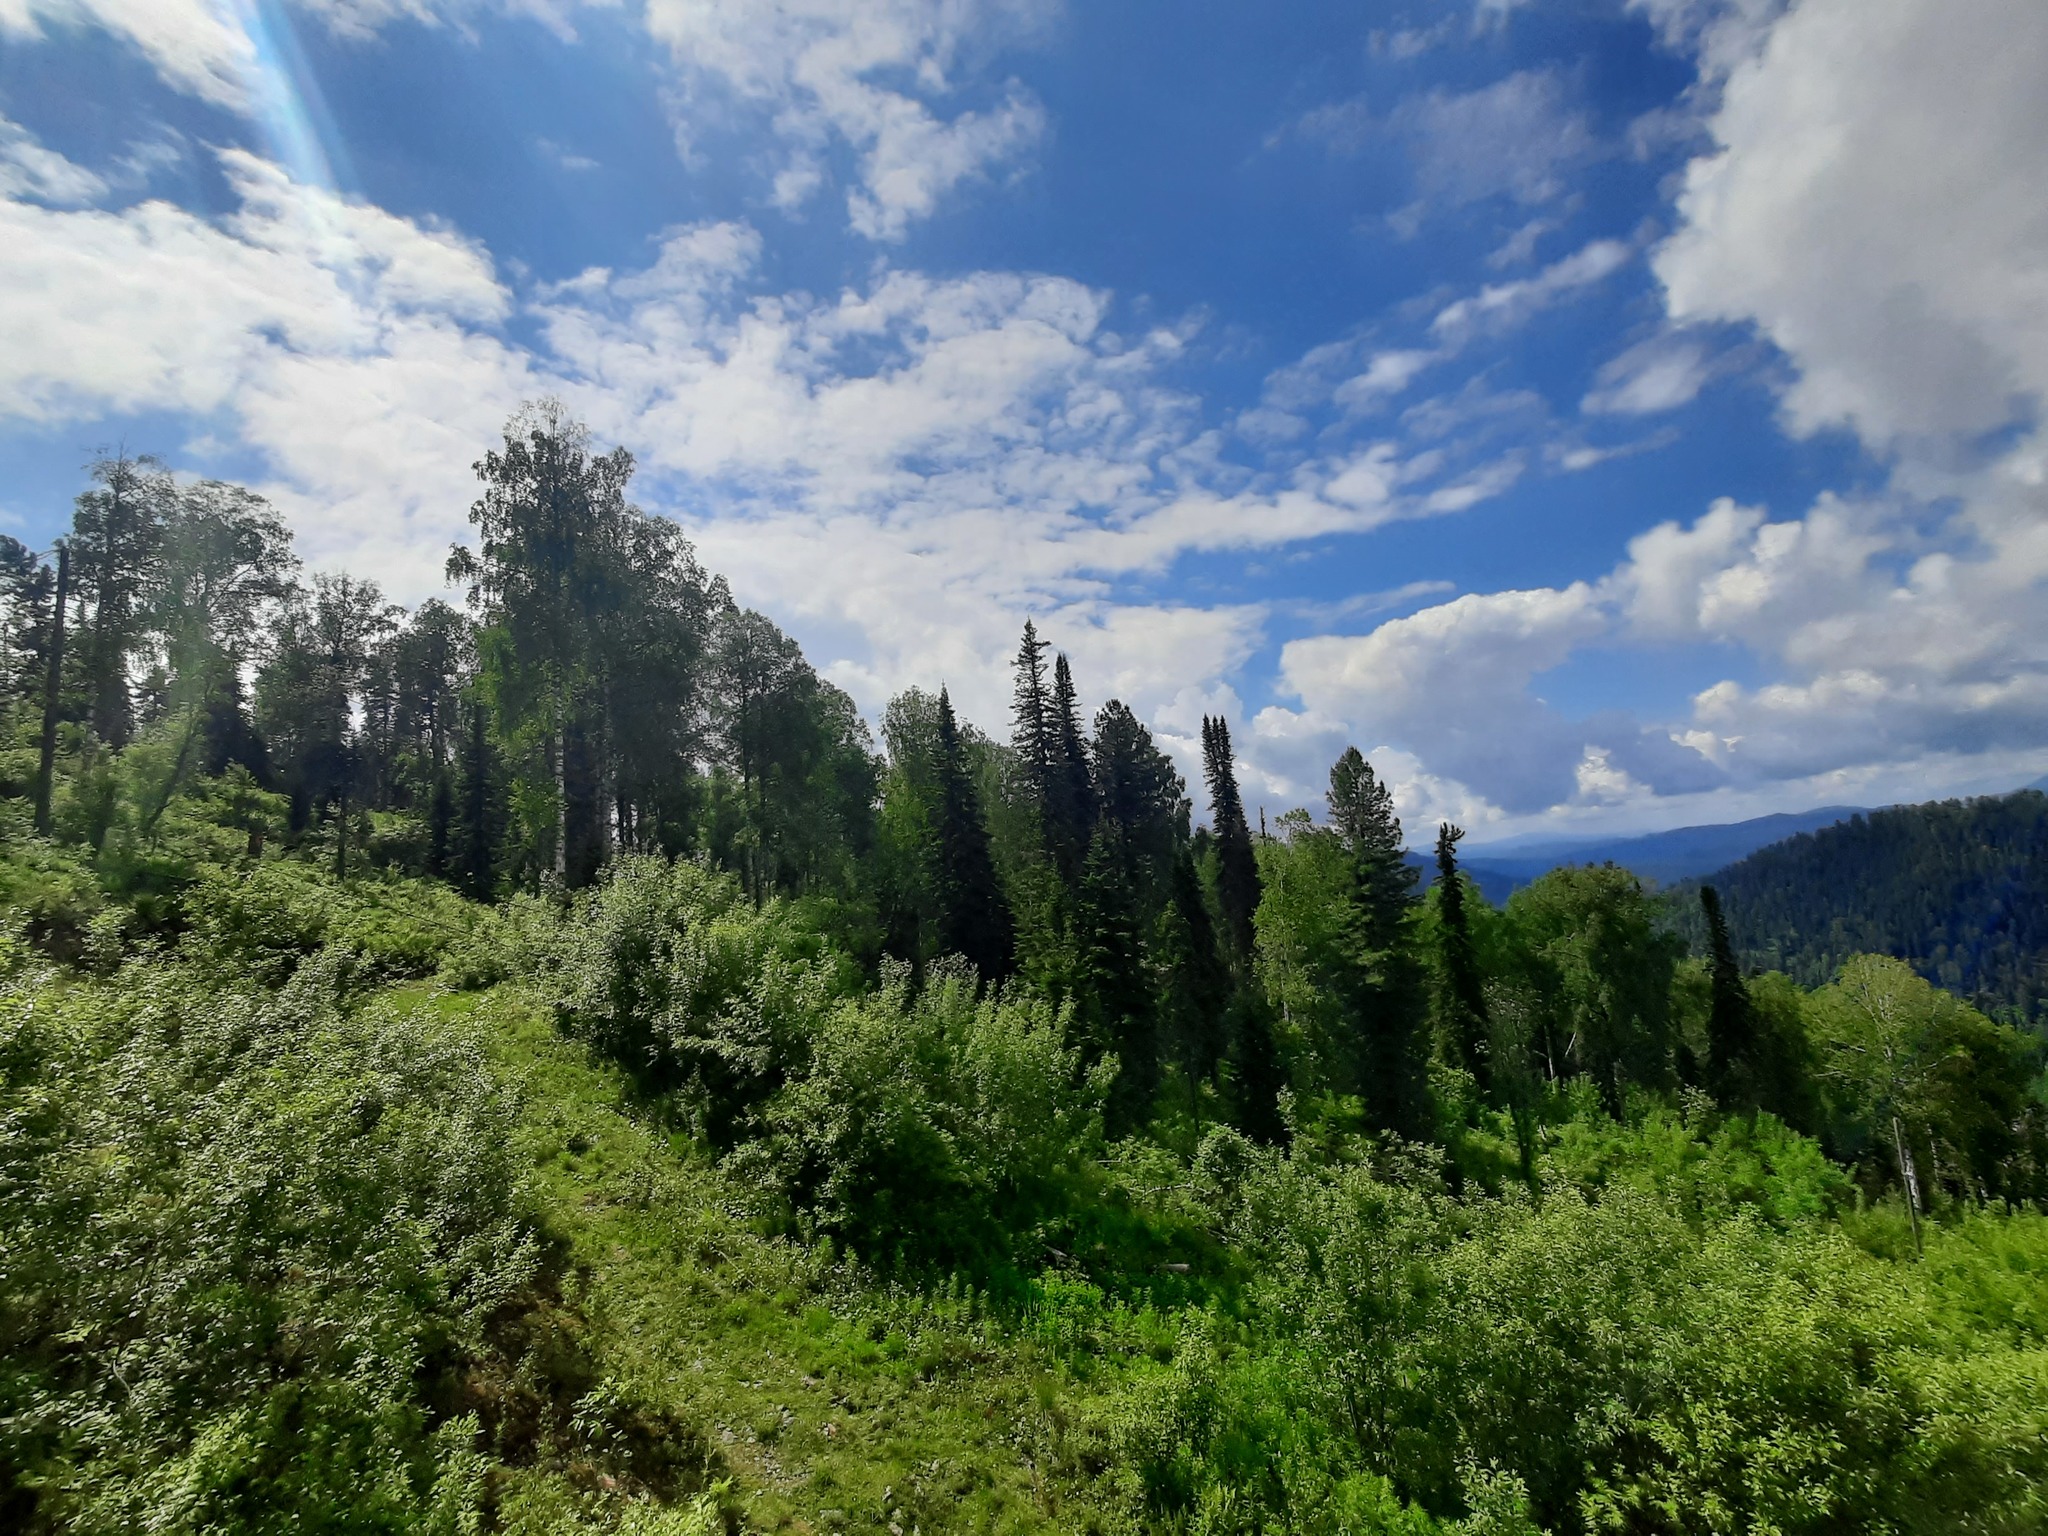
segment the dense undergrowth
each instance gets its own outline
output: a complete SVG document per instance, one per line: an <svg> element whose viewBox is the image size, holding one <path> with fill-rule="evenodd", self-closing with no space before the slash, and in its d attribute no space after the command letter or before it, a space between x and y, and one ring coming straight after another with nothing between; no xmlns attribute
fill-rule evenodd
<svg viewBox="0 0 2048 1536"><path fill-rule="evenodd" d="M0 864L11 904L0 1005L0 1466L6 1523L30 1531L1158 1530L1195 1532L2028 1531L2048 1528L2048 1221L2004 1202L1950 1200L1917 1238L1898 1199L1872 1198L1814 1142L1767 1113L1723 1114L1702 1094L1632 1095L1617 1117L1584 1080L1545 1090L1519 1134L1511 1114L1468 1104L1457 1135L1426 1145L1310 1124L1278 1146L1194 1115L1114 1140L1103 1131L1112 1074L1077 1048L1074 1018L1019 984L983 991L957 966L866 975L795 905L749 901L733 879L699 863L628 859L590 892L483 907L395 875L337 882L307 863L188 845L172 880L16 834Z"/></svg>

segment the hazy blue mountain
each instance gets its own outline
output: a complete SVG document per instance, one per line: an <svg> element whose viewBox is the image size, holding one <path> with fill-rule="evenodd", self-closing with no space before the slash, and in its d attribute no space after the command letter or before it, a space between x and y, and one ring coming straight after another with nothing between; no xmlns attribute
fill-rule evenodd
<svg viewBox="0 0 2048 1536"><path fill-rule="evenodd" d="M1728 824L1692 826L1626 837L1590 838L1521 837L1467 848L1460 864L1493 903L1502 903L1513 890L1562 865L1614 862L1661 886L1708 874L1771 844L1863 814L1859 808L1834 806L1796 813L1779 813ZM1432 862L1425 853L1409 856L1427 875L1433 872Z"/></svg>

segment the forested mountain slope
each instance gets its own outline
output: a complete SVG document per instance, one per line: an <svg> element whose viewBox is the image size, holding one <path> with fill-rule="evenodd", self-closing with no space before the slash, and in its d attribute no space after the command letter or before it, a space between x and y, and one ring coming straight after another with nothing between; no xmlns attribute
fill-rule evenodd
<svg viewBox="0 0 2048 1536"><path fill-rule="evenodd" d="M848 700L626 493L633 465L543 403L480 460L475 544L449 561L467 601L397 609L367 580L300 571L284 527L250 491L103 460L56 552L0 546L0 1527L55 1533L737 1536L738 1531L1263 1536L1589 1536L1597 1532L2041 1529L2048 1478L2048 1121L2040 1045L1881 955L1851 956L1820 986L1744 972L1722 925L1689 952L1662 899L1616 865L1551 870L1496 908L1459 869L1459 830L1440 826L1425 888L1387 786L1355 747L1337 756L1322 803L1251 830L1225 719L1202 722L1203 802L1122 702L1086 710L1069 660L1024 626L1007 740L961 722L945 689L891 700L877 746Z"/></svg>
<svg viewBox="0 0 2048 1536"><path fill-rule="evenodd" d="M2030 788L2008 796L1903 806L1868 813L1762 850L1710 876L1722 899L1737 952L1752 966L1782 970L1807 986L1822 983L1852 954L1884 953L1904 959L1927 978L1986 1009L2038 1022L2048 1008L2048 795Z"/></svg>

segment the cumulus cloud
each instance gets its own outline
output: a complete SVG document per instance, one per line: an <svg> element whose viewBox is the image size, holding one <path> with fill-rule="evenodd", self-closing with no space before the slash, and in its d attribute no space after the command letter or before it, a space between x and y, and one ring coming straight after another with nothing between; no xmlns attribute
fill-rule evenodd
<svg viewBox="0 0 2048 1536"><path fill-rule="evenodd" d="M1674 318L1752 323L1797 365L1784 405L1795 431L1843 424L1880 449L1903 437L1991 432L2037 409L2048 386L2048 206L2038 194L2048 175L2048 109L2041 86L2048 63L2048 10L2030 0L1983 0L1961 8L1920 0L1809 0L1779 20L1764 48L1732 73L1712 127L1717 150L1692 162L1678 204L1685 225L1653 257Z"/></svg>
<svg viewBox="0 0 2048 1536"><path fill-rule="evenodd" d="M671 229L644 266L522 286L463 236L298 184L275 165L234 150L219 159L238 203L216 220L154 200L113 212L0 201L0 316L15 344L0 355L0 415L47 428L116 413L167 412L267 463L266 483L315 560L369 570L407 601L436 590L447 543L465 536L471 461L522 397L555 393L642 461L641 495L681 519L745 598L783 615L870 707L907 683L952 679L975 719L1002 721L1002 662L1026 613L1084 662L1096 684L1166 718L1239 667L1263 640L1264 608L1148 601L1128 589L1194 551L1267 549L1437 511L1441 473L1382 442L1311 454L1268 472L1219 461L1192 399L1171 383L1191 326L1114 331L1110 295L1062 277L993 271L943 278L880 267L864 284L829 295L778 294L759 282L760 232L738 221Z"/></svg>
<svg viewBox="0 0 2048 1536"><path fill-rule="evenodd" d="M1996 764L2015 779L2048 758L2048 344L2048 114L2038 85L2048 64L2048 12L2024 0L1992 0L1960 10L1928 0L1809 0L1797 7L1639 0L1668 44L1692 50L1713 93L1711 148L1689 167L1679 199L1680 228L1653 256L1674 327L1624 352L1601 370L1585 410L1643 415L1685 403L1723 365L1694 325L1751 326L1785 357L1785 421L1798 434L1844 426L1892 468L1888 487L1856 497L1825 495L1797 516L1719 500L1692 522L1664 522L1631 540L1627 558L1599 581L1528 592L1470 594L1355 637L1291 642L1282 670L1308 718L1402 750L1507 814L1698 795L1732 806L1766 786L1921 795L1980 780ZM1717 682L1649 726L1618 718L1568 721L1540 700L1543 672L1594 646L1742 648L1763 680ZM1444 308L1437 325L1457 333L1542 291L1505 283Z"/></svg>
<svg viewBox="0 0 2048 1536"><path fill-rule="evenodd" d="M1573 726L1530 692L1531 680L1563 662L1576 646L1604 632L1606 621L1593 588L1581 583L1568 588L1469 594L1383 624L1362 637L1322 636L1291 641L1282 649L1281 672L1286 687L1312 716L1348 723L1360 738L1412 750L1435 771L1472 787L1512 812L1532 810L1570 798L1576 753L1565 748Z"/></svg>

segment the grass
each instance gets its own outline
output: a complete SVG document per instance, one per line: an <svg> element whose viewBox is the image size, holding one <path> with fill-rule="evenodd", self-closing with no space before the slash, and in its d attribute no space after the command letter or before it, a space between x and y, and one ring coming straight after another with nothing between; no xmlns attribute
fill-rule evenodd
<svg viewBox="0 0 2048 1536"><path fill-rule="evenodd" d="M936 1293L881 1287L821 1247L760 1234L739 1191L680 1138L669 1137L636 1105L622 1073L556 1031L545 1009L508 985L478 994L405 988L387 995L383 1007L426 1008L478 1028L494 1066L523 1096L519 1147L545 1227L562 1248L564 1301L587 1330L579 1343L604 1374L603 1386L705 1443L721 1478L720 1503L730 1522L758 1531L1020 1532L1110 1528L1124 1500L1108 1442L1118 1371L1071 1370L1058 1326L1042 1347L1026 1320L996 1318L984 1299L955 1287ZM501 1492L501 1522L512 1532L612 1523L604 1488L579 1494L557 1473L515 1472Z"/></svg>

